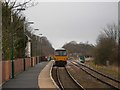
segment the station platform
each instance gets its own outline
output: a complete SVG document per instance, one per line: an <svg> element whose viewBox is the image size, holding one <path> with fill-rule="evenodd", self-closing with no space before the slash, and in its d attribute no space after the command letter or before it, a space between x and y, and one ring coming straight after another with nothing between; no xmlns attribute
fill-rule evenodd
<svg viewBox="0 0 120 90"><path fill-rule="evenodd" d="M22 90L20 89L25 90L23 89L28 90L26 89L31 90L39 90L38 83L38 77L41 72L45 66L49 63L47 60L46 62L42 62L38 64L33 67L32 67L25 71L20 73L17 75L16 75L14 79L11 79L3 84L2 86L2 90Z"/></svg>
<svg viewBox="0 0 120 90"><path fill-rule="evenodd" d="M31 68L30 68L27 70L23 72L16 76L15 77L14 79L11 79L3 84L2 86L2 90L20 90L18 89L22 90L20 89L24 90L22 89L29 90L37 90L46 89L59 90L58 87L52 78L51 74L52 66L54 62L54 61L51 60L51 61L42 62L38 64Z"/></svg>
<svg viewBox="0 0 120 90"><path fill-rule="evenodd" d="M56 84L53 79L51 75L51 72L54 61L52 59L45 67L41 72L38 77L38 85L40 89L46 89L44 88L49 89L59 90L58 86Z"/></svg>

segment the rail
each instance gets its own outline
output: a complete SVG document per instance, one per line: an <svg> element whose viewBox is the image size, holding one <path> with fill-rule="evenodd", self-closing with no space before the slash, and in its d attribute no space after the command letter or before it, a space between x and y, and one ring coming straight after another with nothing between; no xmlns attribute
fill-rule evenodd
<svg viewBox="0 0 120 90"><path fill-rule="evenodd" d="M109 76L105 75L93 69L91 69L91 68L85 65L78 63L78 62L70 62L81 69L93 77L100 81L103 83L112 87L112 88L115 88L115 89L120 89L118 85L119 81L114 80L113 78L111 79ZM106 78L107 80L104 79L103 78ZM97 76L100 75L100 77ZM110 81L110 82L107 82L107 81ZM96 76L95 74L97 74ZM102 77L101 79L100 77ZM90 71L90 70L92 70ZM92 71L92 73L91 72ZM108 80L108 79L110 79Z"/></svg>
<svg viewBox="0 0 120 90"><path fill-rule="evenodd" d="M58 86L59 86L60 89L62 90L67 89L67 87L71 87L79 90L86 90L77 82L77 80L75 80L75 78L70 74L70 72L68 71L67 67L63 67L61 68L61 67L56 67L56 71L55 71L56 72L56 78L58 79L56 81L57 81L56 83L57 83ZM62 76L64 71L64 74L67 77L66 80L63 80L63 78L64 76ZM71 85L75 86L75 87L72 87ZM62 70L63 72L59 71ZM67 80L69 81L66 83ZM71 85L69 85L70 83ZM61 73L62 73L62 74ZM71 83L72 83L72 84Z"/></svg>

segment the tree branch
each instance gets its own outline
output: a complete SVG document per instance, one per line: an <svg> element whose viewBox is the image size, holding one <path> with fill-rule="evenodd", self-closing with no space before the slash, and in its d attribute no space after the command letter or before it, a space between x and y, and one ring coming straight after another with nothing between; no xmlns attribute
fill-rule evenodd
<svg viewBox="0 0 120 90"><path fill-rule="evenodd" d="M33 0L29 0L29 1L22 3L24 4L20 4L18 5L13 7L13 8L17 8L18 7L23 6L32 1Z"/></svg>
<svg viewBox="0 0 120 90"><path fill-rule="evenodd" d="M7 1L9 2L6 1L9 5L10 1L10 0Z"/></svg>
<svg viewBox="0 0 120 90"><path fill-rule="evenodd" d="M15 0L13 4L10 9L12 9L13 8L17 1L18 0Z"/></svg>

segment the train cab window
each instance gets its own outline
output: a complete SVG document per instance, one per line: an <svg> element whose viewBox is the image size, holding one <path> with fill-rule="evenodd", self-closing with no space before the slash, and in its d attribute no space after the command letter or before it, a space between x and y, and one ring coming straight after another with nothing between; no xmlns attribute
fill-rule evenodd
<svg viewBox="0 0 120 90"><path fill-rule="evenodd" d="M58 56L59 54L59 52L55 52L55 55Z"/></svg>
<svg viewBox="0 0 120 90"><path fill-rule="evenodd" d="M66 56L67 54L66 50L65 52L64 50L62 53L63 56Z"/></svg>
<svg viewBox="0 0 120 90"><path fill-rule="evenodd" d="M65 51L56 51L55 54L57 56L66 56L67 54L67 52Z"/></svg>

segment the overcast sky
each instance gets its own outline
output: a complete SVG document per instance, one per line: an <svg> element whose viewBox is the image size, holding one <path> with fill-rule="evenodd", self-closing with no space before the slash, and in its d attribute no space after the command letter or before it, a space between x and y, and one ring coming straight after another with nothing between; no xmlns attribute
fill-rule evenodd
<svg viewBox="0 0 120 90"><path fill-rule="evenodd" d="M25 12L25 14L29 21L34 21L34 25L30 25L35 28L39 28L39 32L37 31L36 30L36 34L41 34L41 33L48 38L48 39L52 44L54 48L62 47L65 43L71 41L84 42L88 41L90 45L91 44L95 44L98 36L102 30L102 28L106 26L107 24L116 23L117 25L118 19L118 3L116 2L39 2L39 4L38 5L31 8L28 8Z"/></svg>

